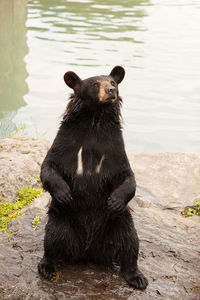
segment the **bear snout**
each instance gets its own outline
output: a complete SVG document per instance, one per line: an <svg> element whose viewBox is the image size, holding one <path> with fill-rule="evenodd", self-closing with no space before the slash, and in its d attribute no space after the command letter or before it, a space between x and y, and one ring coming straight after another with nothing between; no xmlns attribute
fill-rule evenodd
<svg viewBox="0 0 200 300"><path fill-rule="evenodd" d="M109 95L115 95L116 93L116 88L112 86L108 86L106 89L106 93Z"/></svg>
<svg viewBox="0 0 200 300"><path fill-rule="evenodd" d="M112 102L116 100L117 98L117 90L116 88L112 86L107 86L109 87L106 87L105 91L108 96L107 96L106 100L112 100Z"/></svg>
<svg viewBox="0 0 200 300"><path fill-rule="evenodd" d="M117 88L111 85L112 84L108 81L102 81L101 83L100 81L99 91L98 98L99 96L99 101L102 102L106 102L110 100L112 100L113 103L117 98Z"/></svg>

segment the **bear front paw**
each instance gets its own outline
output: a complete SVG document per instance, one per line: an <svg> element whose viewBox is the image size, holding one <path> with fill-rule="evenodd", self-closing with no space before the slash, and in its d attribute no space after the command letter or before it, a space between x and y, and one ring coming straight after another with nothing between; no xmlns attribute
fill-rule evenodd
<svg viewBox="0 0 200 300"><path fill-rule="evenodd" d="M72 199L72 196L70 190L65 191L61 190L56 191L53 195L53 197L61 204L65 204L69 203Z"/></svg>
<svg viewBox="0 0 200 300"><path fill-rule="evenodd" d="M108 202L108 209L111 211L118 213L120 213L125 209L126 205L122 200L117 198L117 197L113 195L114 196L109 197Z"/></svg>

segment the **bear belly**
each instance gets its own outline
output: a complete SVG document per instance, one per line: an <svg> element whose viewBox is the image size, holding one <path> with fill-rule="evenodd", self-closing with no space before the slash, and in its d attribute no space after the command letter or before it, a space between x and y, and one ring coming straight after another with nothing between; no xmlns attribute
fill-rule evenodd
<svg viewBox="0 0 200 300"><path fill-rule="evenodd" d="M92 213L92 211L96 211L99 212L99 210L103 211L107 206L107 202L110 195L111 190L110 188L109 181L105 180L97 174L93 173L92 175L87 175L77 176L71 181L70 186L72 194L72 199L73 197L72 203L71 203L74 208L83 210Z"/></svg>

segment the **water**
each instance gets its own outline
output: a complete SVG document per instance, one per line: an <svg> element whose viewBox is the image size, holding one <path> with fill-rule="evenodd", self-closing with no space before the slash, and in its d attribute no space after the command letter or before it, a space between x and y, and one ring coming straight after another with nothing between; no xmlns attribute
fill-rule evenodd
<svg viewBox="0 0 200 300"><path fill-rule="evenodd" d="M157 151L175 151L200 152L200 9L199 0L105 0L100 1L92 0L25 0L0 0L0 136L3 137L14 134L22 134L34 137L44 137L52 141L55 135L61 120L60 116L64 110L71 90L66 86L63 80L63 74L68 70L73 70L83 79L87 77L99 74L108 74L115 65L123 65L126 70L126 77L119 87L124 103L122 112L124 121L124 135L127 152Z"/></svg>

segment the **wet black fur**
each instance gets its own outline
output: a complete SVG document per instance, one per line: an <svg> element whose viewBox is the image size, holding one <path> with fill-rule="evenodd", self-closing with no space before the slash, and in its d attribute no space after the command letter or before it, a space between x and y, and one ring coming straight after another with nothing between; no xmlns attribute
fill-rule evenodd
<svg viewBox="0 0 200 300"><path fill-rule="evenodd" d="M41 178L44 188L51 194L52 198L48 213L49 217L45 230L44 251L44 256L38 267L39 273L46 278L51 278L55 273L56 265L61 262L89 261L106 265L112 265L116 260L120 265L122 274L129 284L136 288L143 289L147 287L147 280L139 270L137 264L139 244L137 235L129 209L127 205L135 194L136 185L134 175L131 169L125 152L121 128L120 115L121 99L118 95L117 82L121 81L115 76L120 71L114 70L111 76L100 76L82 80L74 73L67 75L66 83L75 90L70 97L70 101L64 114L62 123L55 139L42 165L41 172ZM106 79L115 81L117 100L113 103L98 103L98 88L93 86L94 82ZM77 172L77 156L81 147L83 147L82 157L84 173L80 175ZM104 154L104 159L99 173L96 172L96 167Z"/></svg>

